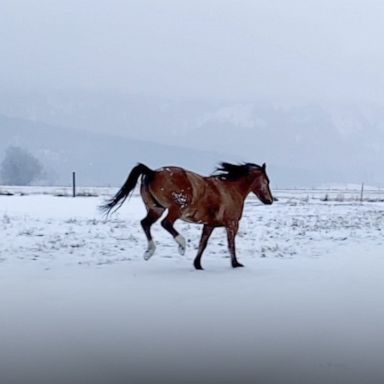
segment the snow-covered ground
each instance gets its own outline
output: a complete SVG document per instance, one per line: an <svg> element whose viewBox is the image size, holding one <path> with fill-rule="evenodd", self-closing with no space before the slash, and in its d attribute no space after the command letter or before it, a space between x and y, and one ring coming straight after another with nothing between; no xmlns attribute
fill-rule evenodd
<svg viewBox="0 0 384 384"><path fill-rule="evenodd" d="M263 206L254 198L248 198L237 241L237 254L245 268L233 270L230 266L224 229L216 229L201 260L205 271L194 271L192 264L200 236L200 226L179 222L175 225L188 240L186 256L179 256L174 240L157 224L152 228L158 251L148 262L141 258L147 244L139 222L144 215L144 206L136 194L106 222L97 209L104 197L61 197L40 194L0 196L0 383L89 383L196 382L309 383L384 383L384 203L326 202L306 196L283 192L273 206Z"/></svg>

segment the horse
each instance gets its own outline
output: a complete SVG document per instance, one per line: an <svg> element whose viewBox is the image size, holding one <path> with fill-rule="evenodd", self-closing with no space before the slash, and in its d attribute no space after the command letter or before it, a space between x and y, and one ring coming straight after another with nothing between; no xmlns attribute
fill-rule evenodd
<svg viewBox="0 0 384 384"><path fill-rule="evenodd" d="M270 189L265 162L262 166L252 163L233 164L222 161L211 176L203 176L180 167L168 166L153 170L139 162L130 172L125 182L115 195L99 207L108 216L110 212L119 209L134 189L140 177L141 179L140 193L148 214L141 220L141 225L148 241L148 245L143 257L146 261L154 254L156 247L151 234L151 227L163 214L167 209L167 214L161 222L162 227L171 234L178 245L180 255L184 255L186 248L186 240L174 227L175 221L179 219L184 221L203 225L198 251L193 263L195 269L202 270L201 259L209 238L215 227L225 227L227 235L228 247L231 258L231 264L233 268L244 267L236 258L235 240L243 210L245 199L252 191L262 203L269 205L273 203L273 197Z"/></svg>

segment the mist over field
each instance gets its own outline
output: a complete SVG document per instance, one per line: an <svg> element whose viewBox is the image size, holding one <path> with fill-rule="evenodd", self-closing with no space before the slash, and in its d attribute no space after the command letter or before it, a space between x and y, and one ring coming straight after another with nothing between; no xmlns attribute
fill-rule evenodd
<svg viewBox="0 0 384 384"><path fill-rule="evenodd" d="M384 6L380 0L369 0L362 5L360 1L248 1L147 1L43 1L35 8L34 2L5 0L0 5L1 72L0 77L0 159L7 145L25 146L45 163L46 173L37 183L64 184L74 168L79 169L81 183L96 185L118 185L136 161L143 161L154 167L170 164L181 165L203 173L210 173L220 160L266 162L270 166L273 185L281 187L316 186L325 183L365 182L378 185L382 183L384 129L383 124L383 66L384 54L380 41L383 31Z"/></svg>

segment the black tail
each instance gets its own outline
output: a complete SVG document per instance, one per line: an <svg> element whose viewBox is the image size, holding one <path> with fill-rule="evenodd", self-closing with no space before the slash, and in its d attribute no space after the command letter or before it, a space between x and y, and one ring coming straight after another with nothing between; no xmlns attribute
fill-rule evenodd
<svg viewBox="0 0 384 384"><path fill-rule="evenodd" d="M105 214L107 216L116 205L119 204L115 210L119 209L127 198L131 193L134 189L137 183L138 179L142 174L150 178L154 175L155 172L143 164L140 163L134 167L131 171L127 179L115 196L105 202L105 204L101 205L100 208Z"/></svg>

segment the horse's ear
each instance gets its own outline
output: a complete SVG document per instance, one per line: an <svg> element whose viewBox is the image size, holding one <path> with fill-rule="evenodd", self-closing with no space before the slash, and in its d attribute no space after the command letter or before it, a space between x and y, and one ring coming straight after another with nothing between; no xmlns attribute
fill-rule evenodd
<svg viewBox="0 0 384 384"><path fill-rule="evenodd" d="M266 163L263 163L262 166L262 168L265 172L266 168Z"/></svg>

